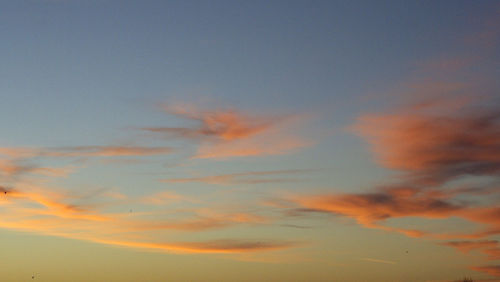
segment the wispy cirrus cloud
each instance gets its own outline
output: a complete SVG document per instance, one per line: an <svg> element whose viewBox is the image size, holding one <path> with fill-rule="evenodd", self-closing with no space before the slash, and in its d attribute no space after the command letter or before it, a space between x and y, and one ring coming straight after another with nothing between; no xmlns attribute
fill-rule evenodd
<svg viewBox="0 0 500 282"><path fill-rule="evenodd" d="M243 172L239 173L226 174L198 177L178 178L162 179L161 182L172 183L184 183L197 182L209 184L219 184L223 185L236 184L249 184L272 183L282 182L297 181L296 178L285 177L277 178L275 177L281 175L288 176L306 173L313 170L301 169L292 169L290 170L282 170L260 171Z"/></svg>
<svg viewBox="0 0 500 282"><path fill-rule="evenodd" d="M187 200L191 201L193 200L187 198L187 197L180 195L175 192L171 191L162 191L152 195L146 196L141 199L141 202L147 204L159 205L163 205L170 202L184 201Z"/></svg>
<svg viewBox="0 0 500 282"><path fill-rule="evenodd" d="M59 167L43 165L38 164L49 159L100 158L110 159L117 162L111 158L151 156L171 154L173 150L169 147L121 146L74 146L70 147L50 148L22 147L0 147L0 177L11 179L26 175L38 175L50 177L63 177L68 175L76 170L76 166L72 165L59 166Z"/></svg>
<svg viewBox="0 0 500 282"><path fill-rule="evenodd" d="M442 245L453 247L460 251L460 252L467 253L471 252L471 251L480 249L496 247L498 245L498 241L494 240L480 240L478 241L453 241L443 242Z"/></svg>
<svg viewBox="0 0 500 282"><path fill-rule="evenodd" d="M500 260L500 245L495 246L497 247L491 248L487 248L482 250L483 253L487 255L489 260Z"/></svg>
<svg viewBox="0 0 500 282"><path fill-rule="evenodd" d="M134 199L116 191L108 192L99 190L86 195L42 185L46 180L30 177L36 175L53 177L68 175L75 167L53 167L36 163L53 164L54 160L74 161L93 158L101 160L121 160L125 157L145 157L171 154L173 150L169 147L128 146L111 145L105 146L28 147L0 147L0 175L4 185L0 187L3 199L0 203L0 227L3 228L90 241L112 245L163 251L193 253L240 253L286 249L297 246L295 242L280 240L225 239L187 242L181 241L161 242L158 238L170 232L200 233L205 231L228 228L238 225L260 224L268 222L268 217L237 210L225 211L199 208L163 209L167 204L175 202L188 202L194 205L199 204L199 199L195 199L170 191L162 191ZM200 139L208 138L211 145L244 140L262 135L269 137L270 128L276 128L275 124L266 118L240 116L235 112L221 112L201 119L202 126L198 131L182 132L183 138ZM258 172L223 177L248 179L255 177L288 173L284 171ZM138 212L129 208L133 205L139 205ZM106 212L107 209L115 210L123 210L123 212ZM171 132L179 133L178 129ZM141 207L147 211L141 212ZM199 117L191 116L195 120Z"/></svg>
<svg viewBox="0 0 500 282"><path fill-rule="evenodd" d="M0 227L9 229L90 241L104 244L171 252L188 253L229 253L238 254L242 253L285 249L297 246L296 242L281 240L222 239L214 240L186 242L188 241L159 242L154 234L160 232L172 230L187 232L200 232L206 230L229 227L236 224L256 221L255 216L240 214L215 214L203 216L196 215L188 217L164 218L160 212L149 219L145 214L103 212L97 204L80 205L75 203L80 199L78 195L57 192L53 189L36 186L25 185L22 190L1 186L0 217ZM130 202L127 197L108 195L115 200L124 200L125 205Z"/></svg>
<svg viewBox="0 0 500 282"><path fill-rule="evenodd" d="M298 133L304 120L304 116L290 115L278 115L250 114L234 109L222 109L210 110L202 109L190 104L177 105L168 105L164 107L166 113L194 122L194 126L178 127L146 127L141 129L149 132L162 134L168 137L174 137L188 139L198 143L198 150L194 158L216 159L238 157L285 154L313 144L312 140L306 138Z"/></svg>
<svg viewBox="0 0 500 282"><path fill-rule="evenodd" d="M32 163L22 160L0 159L0 176L4 178L8 178L15 177L26 174L34 174L53 177L63 177L69 174L74 171L75 167L71 166L56 167L38 166Z"/></svg>
<svg viewBox="0 0 500 282"><path fill-rule="evenodd" d="M473 270L486 273L491 275L494 276L500 276L500 265L488 265L486 266L475 266L469 267Z"/></svg>
<svg viewBox="0 0 500 282"><path fill-rule="evenodd" d="M187 249L191 248L194 250L205 250L208 252L241 252L263 250L271 250L287 248L299 245L295 242L279 241L251 241L228 239L224 239L222 240L218 240L199 243L198 242L188 243L184 243L180 245L183 246Z"/></svg>
<svg viewBox="0 0 500 282"><path fill-rule="evenodd" d="M287 117L281 116L256 116L243 113L233 109L225 110L202 110L197 108L193 105L185 104L179 105L168 105L164 107L165 111L170 114L197 122L198 125L191 127L164 127L144 128L144 130L155 132L168 134L180 137L197 139L204 138L214 138L228 141L247 138L260 133L269 129Z"/></svg>
<svg viewBox="0 0 500 282"><path fill-rule="evenodd" d="M376 263L389 264L396 264L396 262L388 260L384 260L371 258L360 258L360 260L362 260Z"/></svg>
<svg viewBox="0 0 500 282"><path fill-rule="evenodd" d="M238 254L252 252L278 250L299 246L299 243L286 241L258 241L244 240L224 239L201 242L179 242L168 244L170 243L149 243L145 242L123 241L92 239L90 241L111 245L148 249L160 251L183 253L215 253Z"/></svg>
<svg viewBox="0 0 500 282"><path fill-rule="evenodd" d="M170 154L172 152L172 148L168 147L155 147L133 146L68 146L70 147L49 148L15 147L4 147L0 148L0 155L4 155L13 158L23 158L21 159L36 157L51 157L55 158L60 157L105 157L128 156L145 156Z"/></svg>
<svg viewBox="0 0 500 282"><path fill-rule="evenodd" d="M46 150L42 150L40 153L41 156L52 157L106 157L129 156L141 156L164 155L172 153L172 149L169 147L154 147L132 146L77 146L75 147L69 147L55 148Z"/></svg>
<svg viewBox="0 0 500 282"><path fill-rule="evenodd" d="M453 247L459 251L467 254L472 251L478 251L483 254L486 255L488 260L492 261L496 260L500 260L500 243L496 240L479 240L477 241L450 241L442 243L442 245Z"/></svg>

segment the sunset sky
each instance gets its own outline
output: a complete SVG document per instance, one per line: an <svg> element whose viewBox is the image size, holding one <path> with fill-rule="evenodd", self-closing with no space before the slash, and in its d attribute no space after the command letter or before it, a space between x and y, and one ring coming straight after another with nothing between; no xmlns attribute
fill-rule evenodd
<svg viewBox="0 0 500 282"><path fill-rule="evenodd" d="M453 281L467 276L479 281L500 281L500 3L496 1L205 1L15 0L0 2L0 281Z"/></svg>

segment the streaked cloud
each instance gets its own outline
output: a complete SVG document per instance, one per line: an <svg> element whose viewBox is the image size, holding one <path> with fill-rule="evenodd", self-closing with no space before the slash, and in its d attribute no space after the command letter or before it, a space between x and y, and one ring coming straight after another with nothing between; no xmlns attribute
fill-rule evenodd
<svg viewBox="0 0 500 282"><path fill-rule="evenodd" d="M0 204L0 227L3 228L90 241L104 244L171 252L190 253L240 253L286 249L299 245L295 242L270 239L255 240L247 239L222 239L205 241L158 243L156 238L155 233L171 230L186 232L199 232L216 228L225 228L237 224L253 222L260 222L264 219L255 215L240 213L225 214L203 212L204 216L198 215L194 212L194 216L177 216L173 219L163 218L161 213L153 214L151 218L144 214L103 212L97 204L83 205L73 204L79 200L79 195L58 192L47 187L33 186L26 186L21 190L0 186L2 200ZM111 193L100 193L101 196L106 196L118 201L123 200L126 205L130 200L121 194ZM179 200L183 198L179 195L163 192L154 196L161 196L167 200Z"/></svg>
<svg viewBox="0 0 500 282"><path fill-rule="evenodd" d="M32 163L27 162L22 160L0 159L0 177L7 178L15 177L26 174L35 174L44 176L55 177L64 177L73 172L76 168L73 166L51 167L38 166Z"/></svg>
<svg viewBox="0 0 500 282"><path fill-rule="evenodd" d="M301 123L306 119L302 116L295 115L261 114L252 114L234 109L222 109L210 110L202 109L190 104L168 105L164 107L165 112L188 121L196 122L193 126L181 127L144 127L145 131L162 134L168 137L174 137L188 139L198 143L198 150L194 158L214 159L251 156L273 155L289 153L304 147L310 146L313 142L299 133L302 127Z"/></svg>
<svg viewBox="0 0 500 282"><path fill-rule="evenodd" d="M294 169L290 170L283 170L261 171L255 171L238 173L214 175L210 176L197 177L181 178L173 178L160 180L163 182L170 183L182 183L197 182L209 184L220 184L224 185L233 184L249 184L270 183L294 181L297 181L297 179L288 177L277 178L274 176L281 175L287 176L306 173L312 170L300 169Z"/></svg>
<svg viewBox="0 0 500 282"><path fill-rule="evenodd" d="M161 205L165 204L169 202L173 202L178 201L187 200L187 197L180 195L175 192L171 191L162 191L149 196L143 197L141 201L142 202L148 204Z"/></svg>
<svg viewBox="0 0 500 282"><path fill-rule="evenodd" d="M295 242L277 241L254 241L234 240L231 239L227 240L221 240L211 241L199 243L185 243L179 244L187 249L191 248L195 250L205 250L209 252L242 252L264 250L271 250L287 248L299 245Z"/></svg>
<svg viewBox="0 0 500 282"><path fill-rule="evenodd" d="M164 155L170 154L173 150L168 147L120 146L75 146L71 147L49 148L23 147L0 147L0 177L7 178L14 178L29 174L33 174L50 177L65 177L77 169L76 165L66 165L58 167L52 166L46 166L39 164L48 160L55 159L89 158L94 157L123 162L122 157L134 157Z"/></svg>
<svg viewBox="0 0 500 282"><path fill-rule="evenodd" d="M142 156L161 155L170 154L172 151L172 149L168 147L152 147L130 146L77 146L75 147L67 147L57 148L42 150L40 153L41 156L54 157L105 157L128 156Z"/></svg>
<svg viewBox="0 0 500 282"><path fill-rule="evenodd" d="M223 110L204 110L197 108L193 105L185 104L178 104L176 105L168 105L164 107L165 111L170 114L197 122L198 125L190 128L186 127L173 127L151 128L144 128L144 130L155 132L168 134L185 138L191 138L195 139L206 138L215 138L228 141L247 138L267 130L287 117L281 116L264 116L250 115L233 109Z"/></svg>
<svg viewBox="0 0 500 282"><path fill-rule="evenodd" d="M237 254L251 252L277 250L284 249L297 246L298 244L294 242L280 241L262 241L240 240L226 239L201 242L180 242L171 244L165 243L152 243L128 241L124 241L102 240L96 239L91 241L105 244L137 248L150 249L161 251L183 253L220 253Z"/></svg>
<svg viewBox="0 0 500 282"><path fill-rule="evenodd" d="M55 160L73 163L82 159L93 158L113 164L125 160L129 163L130 157L146 157L172 154L173 150L169 147L108 145L101 146L29 147L0 147L0 175L5 183L0 188L3 198L0 204L0 227L8 229L96 242L105 244L172 252L199 253L241 253L284 249L298 246L295 242L271 239L252 240L235 238L188 242L182 241L162 242L158 240L171 232L197 233L243 225L269 224L270 220L267 216L249 212L242 206L230 209L208 208L197 198L189 197L170 190L159 191L149 195L131 197L114 188L109 191L99 188L86 194L53 187L44 179L31 177L35 175L48 178L64 176L77 169L73 166L52 167ZM234 111L192 111L176 108L168 111L177 115L200 123L198 128L159 130L163 133L173 134L200 142L199 153L208 148L219 155L219 145L226 154L230 148L245 146L245 150L257 150L252 155L268 152L272 154L283 149L272 148L272 141L281 147L281 141L290 135L282 135L289 124L293 124L294 117L249 115ZM188 179L171 179L166 181L175 182L197 181L201 182L228 183L244 182L249 183L278 182L286 180L274 176L305 172L307 170L277 170L236 173ZM193 207L175 208L166 208L167 204L186 202ZM243 150L229 155L242 155ZM247 147L251 143L257 147ZM139 206L134 211L131 206Z"/></svg>
<svg viewBox="0 0 500 282"><path fill-rule="evenodd" d="M132 146L73 146L69 147L49 148L28 148L4 147L0 148L0 155L4 155L14 158L47 157L104 157L127 156L139 156L162 155L171 153L172 149L168 147L154 147Z"/></svg>
<svg viewBox="0 0 500 282"><path fill-rule="evenodd" d="M469 267L473 270L486 273L490 275L496 276L500 276L500 265L489 265L487 266L477 266Z"/></svg>
<svg viewBox="0 0 500 282"><path fill-rule="evenodd" d="M458 250L463 253L468 253L472 251L477 250L483 254L486 255L488 260L500 260L500 246L497 240L481 240L477 241L453 241L441 243L444 245L456 248Z"/></svg>
<svg viewBox="0 0 500 282"><path fill-rule="evenodd" d="M360 260L362 260L372 262L386 264L396 264L396 262L387 260L376 259L370 258L360 258Z"/></svg>
<svg viewBox="0 0 500 282"><path fill-rule="evenodd" d="M434 197L437 195L431 191L422 191L410 189L406 190L395 188L371 193L349 194L342 194L307 196L297 196L292 199L306 210L294 210L297 212L311 211L318 212L325 212L337 215L347 216L354 219L360 224L369 228L375 228L402 233L408 236L415 237L420 237L426 235L425 231L403 229L385 226L380 223L392 218L419 217L431 219L446 218L464 213L467 207L453 203L446 199L441 197Z"/></svg>
<svg viewBox="0 0 500 282"><path fill-rule="evenodd" d="M498 246L494 248L491 248L483 249L482 252L487 255L489 260L500 260L500 245L496 245Z"/></svg>
<svg viewBox="0 0 500 282"><path fill-rule="evenodd" d="M471 251L479 249L488 248L494 247L498 245L498 241L494 240L480 240L478 241L451 241L442 243L442 245L453 247L460 251L464 253L468 253Z"/></svg>

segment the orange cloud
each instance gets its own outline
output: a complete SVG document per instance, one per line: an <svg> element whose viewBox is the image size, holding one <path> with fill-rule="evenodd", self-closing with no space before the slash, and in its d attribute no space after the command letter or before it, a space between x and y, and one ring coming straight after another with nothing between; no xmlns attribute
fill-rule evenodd
<svg viewBox="0 0 500 282"><path fill-rule="evenodd" d="M81 219L101 221L108 220L105 216L88 212L83 207L65 203L63 202L69 199L61 194L55 193L54 191L43 189L43 190L36 187L31 187L31 191L22 191L1 187L0 191L4 193L3 198L8 203L12 203L14 202L18 205L14 205L13 211L29 211L34 213L34 215L46 215L55 216L68 219ZM42 209L30 207L31 208L22 208L23 204L24 203L28 204L35 203L43 207Z"/></svg>
<svg viewBox="0 0 500 282"><path fill-rule="evenodd" d="M500 265L491 265L487 266L477 266L469 267L473 270L486 273L493 276L500 276Z"/></svg>
<svg viewBox="0 0 500 282"><path fill-rule="evenodd" d="M303 118L296 116L274 115L264 115L250 114L232 109L206 110L197 108L191 105L175 105L164 107L167 113L198 123L191 127L155 127L143 128L143 130L175 137L190 139L201 143L195 158L223 158L266 155L284 154L311 145L311 141L301 136L297 132L300 126L299 121Z"/></svg>
<svg viewBox="0 0 500 282"><path fill-rule="evenodd" d="M267 130L284 117L262 117L254 116L242 113L235 110L200 110L191 105L174 105L165 107L166 112L180 117L196 121L200 124L196 127L190 128L172 128L168 127L160 128L145 128L145 130L156 132L166 133L176 135L187 138L195 138L212 137L228 141L247 138Z"/></svg>
<svg viewBox="0 0 500 282"><path fill-rule="evenodd" d="M487 255L489 260L500 260L500 248L498 247L494 248L491 248L482 250L482 254L483 253Z"/></svg>
<svg viewBox="0 0 500 282"><path fill-rule="evenodd" d="M145 197L142 200L143 203L149 204L160 205L165 204L169 202L177 201L188 200L185 196L183 196L171 191L163 191L153 195Z"/></svg>
<svg viewBox="0 0 500 282"><path fill-rule="evenodd" d="M122 224L128 224L127 229L137 231L160 230L196 231L203 231L213 229L217 229L229 227L238 224L256 224L268 222L268 218L253 214L240 212L228 213L226 214L218 212L210 211L207 209L202 209L199 211L191 211L195 214L187 218L159 220L138 220L140 221L128 220Z"/></svg>
<svg viewBox="0 0 500 282"><path fill-rule="evenodd" d="M92 218L82 218L72 219L71 221L51 218L47 217L42 219L20 220L5 220L3 217L0 223L0 227L22 231L33 232L49 235L88 241L109 245L124 246L124 247L148 249L156 251L174 252L181 253L222 253L233 254L284 249L297 246L298 244L294 242L275 240L246 240L230 239L194 242L157 243L145 240L141 235L142 240L125 240L126 236L121 236L122 232L129 232L135 230L128 228L113 228L114 221L107 221L102 223L94 222Z"/></svg>
<svg viewBox="0 0 500 282"><path fill-rule="evenodd" d="M298 245L297 243L291 242L269 241L271 242L261 241L252 241L230 240L217 240L213 241L198 243L184 243L180 245L187 249L191 248L197 251L205 250L209 252L244 252L262 250L273 250L287 248Z"/></svg>
<svg viewBox="0 0 500 282"><path fill-rule="evenodd" d="M461 252L465 253L469 253L470 251L479 249L495 247L498 245L498 241L494 240L482 240L478 241L455 241L445 242L441 244L443 245L453 247L455 248Z"/></svg>
<svg viewBox="0 0 500 282"><path fill-rule="evenodd" d="M16 158L22 158L31 157L37 154L37 150L33 148L29 148L9 147L0 147L0 155L9 156L7 157Z"/></svg>
<svg viewBox="0 0 500 282"><path fill-rule="evenodd" d="M298 244L294 242L278 241L260 241L238 240L227 239L201 242L182 242L170 244L164 243L150 243L144 242L122 241L90 239L92 241L105 244L122 246L157 250L170 252L187 253L243 253L261 251L278 250L297 246Z"/></svg>
<svg viewBox="0 0 500 282"><path fill-rule="evenodd" d="M360 260L368 261L371 262L387 264L396 264L396 262L387 260L376 259L370 258L360 258Z"/></svg>
<svg viewBox="0 0 500 282"><path fill-rule="evenodd" d="M244 157L270 155L279 155L291 153L303 148L311 146L313 142L301 137L290 135L270 134L268 135L260 135L250 139L245 139L232 142L223 142L212 144L203 144L199 147L197 155L193 158L206 159L224 159L234 157Z"/></svg>
<svg viewBox="0 0 500 282"><path fill-rule="evenodd" d="M44 157L103 157L126 156L144 156L168 154L172 152L172 149L168 147L153 147L131 146L76 146L72 147L50 148L14 148L4 147L0 148L0 155L4 155L13 158L30 158L39 156Z"/></svg>
<svg viewBox="0 0 500 282"><path fill-rule="evenodd" d="M350 217L354 219L360 224L366 227L384 229L384 230L400 232L412 237L418 237L423 236L425 232L414 230L410 230L393 228L380 225L381 222L391 218L411 217L434 218L447 218L461 212L465 207L460 205L451 203L445 199L435 198L433 191L415 191L411 189L405 189L395 188L373 193L351 194L306 196L294 197L293 201L297 203L307 211L324 212Z"/></svg>
<svg viewBox="0 0 500 282"><path fill-rule="evenodd" d="M173 178L161 180L162 182L173 183L181 183L198 182L210 184L220 184L224 185L229 184L241 184L239 183L248 184L269 183L293 181L296 181L296 179L290 178L276 178L271 176L280 175L285 175L303 173L311 170L297 169L293 169L291 170L280 170L264 171L246 172L229 174L225 174L210 176L201 177L181 178Z"/></svg>
<svg viewBox="0 0 500 282"><path fill-rule="evenodd" d="M73 172L75 168L70 166L60 167L46 167L38 166L22 161L6 159L0 160L0 176L7 177L14 177L19 176L25 174L34 174L53 177L64 177Z"/></svg>
<svg viewBox="0 0 500 282"><path fill-rule="evenodd" d="M74 166L53 167L42 166L34 164L31 161L42 158L63 158L86 157L112 157L135 156L141 156L162 155L171 153L173 149L166 147L152 147L130 146L78 146L76 147L50 148L33 148L11 147L0 147L0 177L9 178L11 179L28 174L34 174L51 177L64 177L76 170Z"/></svg>
<svg viewBox="0 0 500 282"><path fill-rule="evenodd" d="M277 240L248 240L230 239L190 242L156 243L157 239L156 233L171 230L176 230L186 232L197 232L217 228L222 228L242 223L264 222L265 218L250 214L237 212L228 214L223 214L212 210L198 211L194 210L194 216L178 216L174 219L169 219L165 217L170 211L155 213L153 218L148 219L148 213L103 213L96 204L85 206L75 204L80 198L75 195L68 195L64 193L58 193L54 190L31 185L23 184L23 190L16 189L0 186L0 228L4 228L89 241L106 244L163 251L189 253L241 253L284 249L296 246L296 243ZM172 193L162 192L154 196L166 200L184 200L184 197ZM120 194L118 197L113 193L108 196L118 201L124 199L124 204L128 204L128 198ZM148 205L151 201L141 202ZM186 214L188 210L183 210L182 213Z"/></svg>
<svg viewBox="0 0 500 282"><path fill-rule="evenodd" d="M0 174L4 176L15 176L23 173L32 172L35 168L35 167L31 165L21 164L20 162L12 160L7 160L3 159L5 160L0 160Z"/></svg>
<svg viewBox="0 0 500 282"><path fill-rule="evenodd" d="M228 211L221 208L216 209L210 208L201 208L195 211L200 216L215 219L219 221L228 223L233 224L243 223L252 224L259 224L268 222L269 218L252 213L240 211L239 209L235 211L234 209Z"/></svg>
<svg viewBox="0 0 500 282"><path fill-rule="evenodd" d="M141 156L162 155L171 153L172 149L168 147L150 147L128 146L79 146L77 147L68 147L45 150L39 153L41 156L56 157L104 157L127 156Z"/></svg>

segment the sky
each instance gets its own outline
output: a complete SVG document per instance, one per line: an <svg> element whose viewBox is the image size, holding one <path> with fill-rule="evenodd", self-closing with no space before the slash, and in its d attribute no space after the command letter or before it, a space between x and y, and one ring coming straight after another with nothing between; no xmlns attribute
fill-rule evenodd
<svg viewBox="0 0 500 282"><path fill-rule="evenodd" d="M496 1L203 1L26 0L0 2L0 247L0 281L453 281L470 276L476 281L500 281L500 2Z"/></svg>

